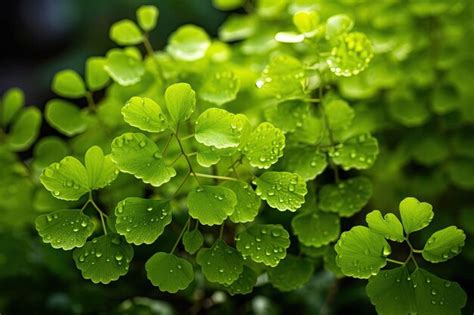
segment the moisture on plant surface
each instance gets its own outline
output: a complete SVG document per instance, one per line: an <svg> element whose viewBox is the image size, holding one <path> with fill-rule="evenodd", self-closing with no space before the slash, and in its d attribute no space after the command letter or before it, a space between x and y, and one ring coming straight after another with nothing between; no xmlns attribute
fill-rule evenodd
<svg viewBox="0 0 474 315"><path fill-rule="evenodd" d="M18 1L1 9L2 45L0 79L0 314L215 315L325 315L360 314L401 315L457 315L474 313L474 64L474 2L470 0L355 1L341 0L309 0L69 1Z"/></svg>

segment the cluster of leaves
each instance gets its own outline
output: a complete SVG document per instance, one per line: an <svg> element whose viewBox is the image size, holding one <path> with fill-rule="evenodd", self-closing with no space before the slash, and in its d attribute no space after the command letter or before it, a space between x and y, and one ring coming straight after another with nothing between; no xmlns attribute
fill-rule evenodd
<svg viewBox="0 0 474 315"><path fill-rule="evenodd" d="M158 10L150 5L137 9L138 26L133 20L122 20L111 25L110 38L126 49L113 49L104 57L93 57L87 60L85 81L73 70L61 70L53 79L52 88L58 95L68 98L86 97L90 105L84 110L63 100L51 100L46 107L46 118L51 126L68 136L74 135L95 144L85 152L84 164L73 156L67 156L45 168L40 177L41 184L57 199L77 202L81 207L56 210L36 218L36 227L43 240L56 248L74 250L73 257L84 278L106 284L125 274L133 255L132 245L152 244L164 233L175 212L181 211L185 222L173 248L169 252L161 251L152 256L145 265L148 277L160 290L174 293L187 288L195 276L190 260L174 254L181 240L187 253L196 256L195 261L208 281L222 285L232 294L250 292L259 274L268 271L270 283L282 290L293 290L308 281L315 267L310 260L287 253L290 243L290 234L282 225L255 221L263 200L270 209L294 212L306 205L292 218L292 229L301 244L318 248L337 241L340 231L340 217L348 217L359 211L367 204L372 192L371 181L365 177L344 174L344 179L338 179L342 171L367 169L373 164L378 153L378 141L368 133L349 131L355 115L354 110L335 93L327 93L328 85L339 76L355 75L364 70L372 56L371 43L363 33L351 32L352 22L346 15L336 15L321 23L316 11L299 10L293 17L294 28L299 32L276 33L276 40L285 44L304 41L304 62L282 51L266 61L261 72L256 71L254 84L243 82L236 56L230 56L229 46L223 42L212 42L202 28L191 25L182 26L171 35L165 52L155 53L148 39L148 32L156 26ZM135 183L133 177L154 188L153 196L120 194L113 212L103 211L93 192L102 189L115 181L119 173L134 175L127 180ZM266 121L253 117L257 124L252 128L252 115L232 113L232 105L239 102L237 95L247 93L267 104L264 114ZM330 182L308 192L307 183L314 180L329 164L333 167L335 185ZM114 136L110 145L89 138L87 131L102 125ZM221 225L220 234L206 249L200 226ZM239 39L228 35L243 26L232 17L221 29L226 41ZM94 217L87 211L92 207L98 212L104 234L87 241L94 232ZM104 87L111 79L112 84L103 103L95 104L93 92ZM112 110L118 110L125 123L114 121L115 129L110 128L105 120ZM140 52L133 45L144 43L148 55L142 61ZM234 237L223 233L226 226L237 230ZM286 268L294 268L298 272L282 273ZM195 70L210 69L200 76ZM260 23L268 23L264 15ZM248 259L260 267L247 263Z"/></svg>
<svg viewBox="0 0 474 315"><path fill-rule="evenodd" d="M466 304L467 296L460 286L456 283L442 279L419 267L414 254L421 254L424 260L433 263L444 262L460 253L466 237L463 231L455 226L450 226L435 232L430 236L421 250L413 248L409 238L412 233L423 229L429 225L434 215L431 205L425 202L420 202L416 198L410 197L404 199L399 206L401 221L394 213L388 213L383 216L379 210L375 210L367 214L366 219L368 226L355 226L342 234L335 247L337 264L345 275L369 280L367 287L367 293L372 302L376 307L378 314L412 313L423 314L460 314L460 309ZM391 248L387 240L400 243L406 243L409 248L409 255L405 261L399 261L388 257L391 253ZM402 265L397 268L379 271L386 266L387 262ZM411 261L415 267L414 271L410 272L407 265Z"/></svg>
<svg viewBox="0 0 474 315"><path fill-rule="evenodd" d="M157 26L159 11L154 5L137 8L136 21L125 19L112 24L109 37L122 48L113 48L104 56L87 58L84 77L71 68L56 73L51 88L60 98L47 102L44 113L47 123L65 137L46 136L36 144L30 170L17 161L13 152L26 149L35 141L42 115L15 114L22 105L21 93L12 89L3 97L1 111L0 157L9 168L0 170L0 180L27 193L19 199L16 191L6 192L9 210L18 207L45 212L35 220L39 236L54 248L73 251L73 258L84 279L106 284L126 274L134 255L134 247L155 244L160 249L145 262L147 277L159 290L174 293L189 287L199 273L213 286L232 294L249 294L257 283L268 282L281 291L295 290L307 283L320 263L339 278L345 275L369 279L368 294L380 314L397 313L402 303L408 313L430 314L458 312L465 303L465 295L457 284L440 279L418 267L410 274L406 263L415 262L414 253L420 252L428 262L441 262L459 253L465 237L461 230L451 227L435 233L422 251L414 250L408 239L410 233L426 227L432 218L431 207L408 197L400 207L402 223L393 215L382 216L377 210L367 215L369 228L358 226L340 235L342 218L352 217L367 205L375 190L375 201L385 197L385 179L400 175L411 158L431 168L448 159L444 147L435 141L421 146L434 126L424 127L429 118L416 120L420 111L415 102L406 103L406 90L412 98L432 84L434 78L416 70L417 60L410 60L407 50L420 51L425 48L409 36L391 44L392 34L369 33L394 26L374 17L375 26L365 27L362 6L353 9L367 34L354 30L354 20L342 13L347 8L333 1L256 1L253 8L249 2L214 0L215 7L228 11L245 5L250 14L232 14L219 29L219 39L212 39L201 27L186 24L172 33L163 52L153 50L148 34ZM459 134L455 156L473 157L465 144L471 139L462 132L468 106L435 113ZM380 147L372 133L380 132L382 139L398 124L421 130L398 148L393 155L388 140ZM391 249L386 239L409 244L410 253L405 263L387 258ZM367 14L391 14L403 4L383 3ZM398 76L397 65L406 62L417 84ZM465 183L473 178L464 168L456 171ZM424 181L399 181L403 186L419 188ZM404 264L399 268L378 272L388 262ZM82 108L70 100L85 98L88 107ZM377 101L388 97L392 105L384 109ZM26 196L31 196L32 207L23 206ZM415 16L426 9L411 6ZM387 125L386 110L394 122ZM400 23L412 23L410 15ZM34 187L38 176L42 187ZM450 99L436 96L436 101ZM467 84L458 79L454 84ZM138 48L142 43L146 54Z"/></svg>

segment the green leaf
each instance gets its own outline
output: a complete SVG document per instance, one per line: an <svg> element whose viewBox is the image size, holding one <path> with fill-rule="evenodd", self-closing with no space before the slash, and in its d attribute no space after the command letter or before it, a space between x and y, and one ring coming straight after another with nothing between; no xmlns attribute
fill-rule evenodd
<svg viewBox="0 0 474 315"><path fill-rule="evenodd" d="M286 172L278 172L270 171L264 173L253 182L257 185L256 194L266 201L270 207L275 208L281 211L289 210L292 211L296 211L304 202L304 197L307 193L306 182L297 174Z"/></svg>
<svg viewBox="0 0 474 315"><path fill-rule="evenodd" d="M88 87L90 91L96 91L101 89L106 86L110 78L108 74L104 68L106 63L106 59L102 57L89 57L86 61L85 75L85 79Z"/></svg>
<svg viewBox="0 0 474 315"><path fill-rule="evenodd" d="M445 261L452 258L460 253L464 244L466 237L464 231L454 226L450 226L432 234L426 243L423 249L422 255L424 259L433 263L437 263Z"/></svg>
<svg viewBox="0 0 474 315"><path fill-rule="evenodd" d="M175 124L181 121L189 119L195 109L196 105L196 101L195 92L188 83L177 83L171 85L166 89L165 94L165 98L166 106L171 117Z"/></svg>
<svg viewBox="0 0 474 315"><path fill-rule="evenodd" d="M42 121L41 116L41 112L35 107L30 107L20 112L14 122L10 130L8 140L9 147L14 151L23 151L29 148L36 139L38 135L41 125Z"/></svg>
<svg viewBox="0 0 474 315"><path fill-rule="evenodd" d="M257 82L257 87L266 93L278 99L285 99L302 98L304 95L304 89L305 73L303 64L297 59L291 56L285 55L279 55L274 57L273 57L263 71L261 77Z"/></svg>
<svg viewBox="0 0 474 315"><path fill-rule="evenodd" d="M226 286L226 289L231 296L238 294L246 294L251 293L256 283L257 279L257 275L251 268L244 265L243 270L238 279L228 286Z"/></svg>
<svg viewBox="0 0 474 315"><path fill-rule="evenodd" d="M307 37L312 37L317 34L317 30L319 21L319 14L315 11L310 11L302 10L295 13L292 20L294 24L300 33L302 33Z"/></svg>
<svg viewBox="0 0 474 315"><path fill-rule="evenodd" d="M89 190L88 183L88 174L86 169L79 160L71 156L67 156L58 163L54 163L44 169L40 177L40 181L46 189L52 193L56 198L64 200L77 200Z"/></svg>
<svg viewBox="0 0 474 315"><path fill-rule="evenodd" d="M452 183L457 186L465 190L470 190L474 189L474 159L470 158L456 158L450 160L447 165L447 172Z"/></svg>
<svg viewBox="0 0 474 315"><path fill-rule="evenodd" d="M252 166L263 169L267 169L279 159L283 154L283 150L285 146L285 137L282 131L271 124L267 122L263 122L254 130L250 134L242 150L242 152L247 158Z"/></svg>
<svg viewBox="0 0 474 315"><path fill-rule="evenodd" d="M348 103L343 100L339 99L333 99L324 105L327 117L331 130L336 130L348 128L351 124L354 118L355 114L354 110L348 105Z"/></svg>
<svg viewBox="0 0 474 315"><path fill-rule="evenodd" d="M236 9L240 7L244 4L244 0L213 0L212 2L214 7L215 7L220 10L232 10Z"/></svg>
<svg viewBox="0 0 474 315"><path fill-rule="evenodd" d="M4 126L8 125L23 106L24 106L25 100L24 92L18 88L11 88L5 92L0 103L0 124Z"/></svg>
<svg viewBox="0 0 474 315"><path fill-rule="evenodd" d="M99 189L109 185L110 183L114 181L119 173L117 168L111 158L110 155L104 156L103 152L101 148L97 146L93 146L86 151L85 158L85 166L87 170L88 178L88 186L90 190Z"/></svg>
<svg viewBox="0 0 474 315"><path fill-rule="evenodd" d="M209 108L200 115L196 121L195 133L195 137L197 141L207 146L212 146L218 149L236 147L241 143L242 137L248 135L250 128L250 123L245 115L241 114L233 114L225 110L217 108Z"/></svg>
<svg viewBox="0 0 474 315"><path fill-rule="evenodd" d="M400 221L397 216L392 213L388 213L383 216L379 210L374 210L366 215L366 221L370 229L375 232L385 237L385 238L393 241L402 242L404 241L403 227Z"/></svg>
<svg viewBox="0 0 474 315"><path fill-rule="evenodd" d="M415 198L409 197L401 201L399 207L401 218L405 232L408 234L422 229L429 225L434 215L431 204L425 202L421 202Z"/></svg>
<svg viewBox="0 0 474 315"><path fill-rule="evenodd" d="M444 280L420 268L416 270L410 276L406 267L402 266L394 269L381 271L378 275L370 278L367 287L367 293L372 303L376 308L378 314L383 315L413 314L428 315L461 314L460 309L466 304L467 298L466 294L457 283Z"/></svg>
<svg viewBox="0 0 474 315"><path fill-rule="evenodd" d="M70 69L66 69L58 72L55 75L52 82L52 90L57 94L64 97L73 98L80 98L86 95L86 90L84 82L81 76L75 71Z"/></svg>
<svg viewBox="0 0 474 315"><path fill-rule="evenodd" d="M301 126L298 126L293 134L289 134L288 137L292 141L305 144L317 145L321 143L326 134L326 128L323 120L313 115L309 115L302 123Z"/></svg>
<svg viewBox="0 0 474 315"><path fill-rule="evenodd" d="M321 210L328 212L335 212L344 217L350 217L363 208L368 202L372 194L372 183L367 177L355 177L347 180L342 180L337 184L328 184L323 186L319 193L320 198L320 202L319 206Z"/></svg>
<svg viewBox="0 0 474 315"><path fill-rule="evenodd" d="M351 30L354 24L353 20L348 16L343 14L339 14L341 15L336 15L332 16L327 20L326 25L326 38L328 39L332 39L337 37Z"/></svg>
<svg viewBox="0 0 474 315"><path fill-rule="evenodd" d="M235 100L238 92L240 88L240 79L231 71L217 71L206 75L205 81L198 91L198 95L204 100L217 105L220 106L231 101Z"/></svg>
<svg viewBox="0 0 474 315"><path fill-rule="evenodd" d="M301 287L309 281L314 271L314 265L310 260L292 255L288 254L276 267L268 269L268 279L272 285L281 291L285 292L292 291Z"/></svg>
<svg viewBox="0 0 474 315"><path fill-rule="evenodd" d="M91 241L87 242L84 247L80 248L74 250L73 255L77 268L81 270L82 275L85 279L89 279L94 283L101 283L106 284L116 280L127 273L129 268L129 264L133 257L133 250L132 246L126 243L121 236L114 234L110 234L95 238Z"/></svg>
<svg viewBox="0 0 474 315"><path fill-rule="evenodd" d="M349 231L344 232L335 246L337 254L336 260L337 264L345 275L357 278L365 279L377 274L381 268L386 265L386 258L391 252L390 247L384 237L372 231L368 228L364 226L355 226Z"/></svg>
<svg viewBox="0 0 474 315"><path fill-rule="evenodd" d="M195 229L190 231L186 231L183 235L182 242L186 251L190 254L193 255L202 247L204 241L203 236L199 230L199 229L195 228Z"/></svg>
<svg viewBox="0 0 474 315"><path fill-rule="evenodd" d="M268 266L274 267L278 265L281 259L283 259L286 255L286 249L290 246L289 234L281 225L263 224L254 224L245 230L239 233L236 238L236 247L244 257L244 258L248 256L254 261L258 263L262 263Z"/></svg>
<svg viewBox="0 0 474 315"><path fill-rule="evenodd" d="M142 5L137 9L136 14L138 23L142 29L148 32L154 29L156 26L159 16L159 11L157 7L153 5Z"/></svg>
<svg viewBox="0 0 474 315"><path fill-rule="evenodd" d="M227 181L222 185L232 190L235 194L237 198L237 203L234 211L230 216L230 220L235 223L244 223L253 221L257 215L261 204L261 199L257 195L250 185L245 182L239 181Z"/></svg>
<svg viewBox="0 0 474 315"><path fill-rule="evenodd" d="M133 85L139 82L145 73L145 69L141 61L135 58L120 50L114 49L107 54L105 63L104 68L105 70L115 82L122 86L128 86Z"/></svg>
<svg viewBox="0 0 474 315"><path fill-rule="evenodd" d="M132 21L128 19L124 19L114 23L110 28L109 37L115 42L120 45L135 45L141 43L143 40L143 36L140 30L136 24Z"/></svg>
<svg viewBox="0 0 474 315"><path fill-rule="evenodd" d="M94 225L90 217L84 214L79 210L59 210L51 213L38 216L35 221L35 227L45 243L51 243L52 248L60 248L66 250L84 246L88 237L91 236L94 230Z"/></svg>
<svg viewBox="0 0 474 315"><path fill-rule="evenodd" d="M126 173L133 174L136 178L141 179L145 183L151 184L153 186L158 187L167 182L177 174L174 168L166 166L161 151L153 141L141 133L126 133L113 140L111 157L121 171Z"/></svg>
<svg viewBox="0 0 474 315"><path fill-rule="evenodd" d="M205 30L197 26L188 24L180 27L170 36L167 48L168 53L170 53L172 57L178 60L188 61L192 61L200 59L204 57L211 43L211 40Z"/></svg>
<svg viewBox="0 0 474 315"><path fill-rule="evenodd" d="M159 252L155 254L146 262L145 267L148 279L152 282L153 285L158 287L162 291L172 293L176 293L177 291L186 289L193 280L194 278L194 273L192 265L186 260L164 252Z"/></svg>
<svg viewBox="0 0 474 315"><path fill-rule="evenodd" d="M345 171L353 168L358 169L366 169L372 166L379 152L377 139L368 134L362 134L350 138L343 143L337 145L335 149L329 152L329 156L331 157L335 164L342 166Z"/></svg>
<svg viewBox="0 0 474 315"><path fill-rule="evenodd" d="M132 243L136 245L147 244L151 244L163 233L166 226L171 223L172 218L170 206L168 200L158 200L146 199L135 197L129 197L119 202L115 210L116 222L115 226L118 234L124 235L128 243Z"/></svg>
<svg viewBox="0 0 474 315"><path fill-rule="evenodd" d="M87 122L85 119L85 117L79 108L75 105L71 103L64 100L58 99L53 99L47 102L45 110L45 117L48 123L54 128L60 132L68 136L72 136L81 133L86 130L87 126Z"/></svg>
<svg viewBox="0 0 474 315"><path fill-rule="evenodd" d="M372 45L370 41L364 33L356 32L345 34L339 37L337 45L332 49L330 58L328 57L327 62L331 71L337 76L343 76L347 77L358 74L366 68L373 56Z"/></svg>
<svg viewBox="0 0 474 315"><path fill-rule="evenodd" d="M218 150L214 147L207 147L203 145L198 145L197 148L197 152L196 159L199 165L206 167L209 167L216 164L220 161L220 155L219 150Z"/></svg>
<svg viewBox="0 0 474 315"><path fill-rule="evenodd" d="M309 104L300 100L286 100L288 101L279 102L276 106L272 106L268 108L265 112L265 116L268 121L278 128L286 132L294 132L297 128L302 126L307 117L310 113L309 108Z"/></svg>
<svg viewBox="0 0 474 315"><path fill-rule="evenodd" d="M196 261L201 267L202 272L208 281L219 283L225 285L229 285L236 281L243 270L243 259L239 252L232 247L229 246L219 238L210 249L206 248L202 248L197 255Z"/></svg>
<svg viewBox="0 0 474 315"><path fill-rule="evenodd" d="M122 108L121 112L124 118L125 122L132 126L148 132L162 132L168 128L168 121L160 106L151 99L150 98L133 96Z"/></svg>
<svg viewBox="0 0 474 315"><path fill-rule="evenodd" d="M253 15L246 15L232 14L224 22L219 29L219 37L222 41L227 42L235 41L244 39L249 37L254 34L257 28L258 22L257 18Z"/></svg>
<svg viewBox="0 0 474 315"><path fill-rule="evenodd" d="M35 145L34 150L34 166L40 169L44 168L67 155L69 154L69 149L66 143L61 139L57 137L53 136L47 136L49 137L44 137Z"/></svg>
<svg viewBox="0 0 474 315"><path fill-rule="evenodd" d="M308 246L320 247L338 239L340 232L340 223L339 216L335 214L316 211L306 211L308 212L301 213L297 215L292 219L291 223L294 233L298 238L299 242Z"/></svg>
<svg viewBox="0 0 474 315"><path fill-rule="evenodd" d="M306 181L313 180L327 168L327 159L325 154L310 146L298 146L296 147L289 147L285 148L283 157L278 162L276 166L280 170L285 170L299 175Z"/></svg>
<svg viewBox="0 0 474 315"><path fill-rule="evenodd" d="M412 91L404 86L403 88L395 89L390 92L388 99L388 111L395 121L407 127L413 127L423 125L429 120L431 113L429 109L424 102L416 97Z"/></svg>
<svg viewBox="0 0 474 315"><path fill-rule="evenodd" d="M328 246L324 252L323 254L324 268L327 271L331 272L337 278L342 278L345 276L341 269L338 265L336 261L337 254L333 246Z"/></svg>
<svg viewBox="0 0 474 315"><path fill-rule="evenodd" d="M237 198L234 192L228 188L221 186L216 186L204 185L196 188L188 194L187 203L189 211L189 215L193 218L199 220L200 223L204 225L217 225L222 224L227 217L233 213L237 202Z"/></svg>

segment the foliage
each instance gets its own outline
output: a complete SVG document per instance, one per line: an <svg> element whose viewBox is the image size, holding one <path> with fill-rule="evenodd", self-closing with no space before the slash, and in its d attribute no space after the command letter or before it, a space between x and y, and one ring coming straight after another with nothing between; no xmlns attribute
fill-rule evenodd
<svg viewBox="0 0 474 315"><path fill-rule="evenodd" d="M34 223L42 240L56 249L72 250L72 257L83 278L102 285L118 280L134 268L144 270L149 280L159 291L173 293L190 301L189 292L199 288L227 291L229 295L248 294L266 282L282 292L300 289L322 274L368 279L367 295L379 314L459 314L466 303L466 294L458 283L442 279L420 267L414 255L419 254L427 262L440 264L461 253L466 237L462 230L452 225L430 234L422 250L413 247L414 232L432 231L433 206L411 197L400 202L400 216L375 210L366 214L367 226L355 226L340 234L349 225L356 223L356 216L370 205L388 208L405 195L416 195L435 204L452 189L468 195L474 187L472 140L472 90L467 70L474 63L466 53L470 46L459 39L459 24L471 4L459 2L457 6L410 3L408 10L402 3L348 4L344 1L254 1L212 1L220 10L232 10L244 6L248 15L232 14L220 28L218 39L212 39L203 28L190 24L179 27L170 37L164 51L154 51L150 39L160 16L158 8L148 5L136 9L136 22L127 18L112 24L108 37L122 48L112 48L104 56L87 58L84 75L67 68L53 77L51 88L62 99L52 99L45 105L45 121L63 137L47 136L36 142L41 124L41 112L34 107L24 108L24 93L14 87L3 95L0 110L0 182L2 189L0 225L12 229L30 224L35 216L31 209L41 212ZM434 25L433 38L421 37L414 25ZM22 163L17 153L33 146L33 160ZM409 252L403 261L396 259L405 252L398 247L405 244ZM411 32L402 35L391 32L395 26ZM441 46L439 40L443 33L451 34ZM77 98L86 100L88 107L80 107ZM134 261L134 252L148 255ZM399 264L398 268L384 269L387 264ZM428 50L434 52L430 59L422 54ZM471 222L470 209L462 213ZM452 208L465 206L457 202Z"/></svg>

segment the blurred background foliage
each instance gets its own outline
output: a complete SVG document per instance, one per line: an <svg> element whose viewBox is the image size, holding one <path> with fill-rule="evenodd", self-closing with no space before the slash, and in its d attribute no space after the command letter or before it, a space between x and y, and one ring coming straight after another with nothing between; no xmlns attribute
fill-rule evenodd
<svg viewBox="0 0 474 315"><path fill-rule="evenodd" d="M412 196L434 204L436 220L414 240L418 247L433 231L450 224L461 226L467 233L466 247L461 255L440 267L432 264L431 269L440 276L459 282L469 296L465 314L473 314L473 273L469 271L474 261L474 127L474 6L471 0L457 1L428 0L410 1L377 1L337 0L289 1L279 0L286 9L285 2L313 4L320 9L323 18L344 12L355 19L357 29L365 32L374 43L375 56L368 69L358 76L339 80L335 89L354 106L363 126L375 134L382 148L375 167L368 172L374 183L374 194L367 210L377 209L393 211L403 197ZM32 226L34 216L34 181L28 177L25 165L33 153L32 149L19 154L20 160L6 152L0 152L0 313L7 314L181 314L190 310L195 313L218 314L369 314L375 312L365 293L365 281L337 277L321 267L305 287L290 293L281 293L267 285L257 286L251 295L231 297L213 288L193 291L193 286L179 295L162 294L146 280L142 266L156 246L148 248L136 247L135 258L128 274L120 280L107 286L93 284L83 280L70 259L70 253L56 250L41 242ZM134 16L135 9L141 4L150 3L157 5L161 13L159 27L150 37L155 49L164 48L170 33L182 24L191 23L204 27L210 35L217 36L219 27L230 13L217 10L209 0L163 0L159 1L103 0L19 0L2 3L0 30L4 45L0 51L0 95L11 86L18 86L25 91L26 103L42 108L53 95L50 89L51 77L61 69L72 68L81 73L85 59L92 55L101 55L114 46L107 36L110 25L119 19ZM366 210L343 222L343 231L364 221ZM44 122L41 131L42 135L58 134ZM288 13L281 11L282 19L287 19ZM275 25L286 25L277 18ZM11 172L17 177L10 182ZM15 165L6 170L3 165Z"/></svg>

